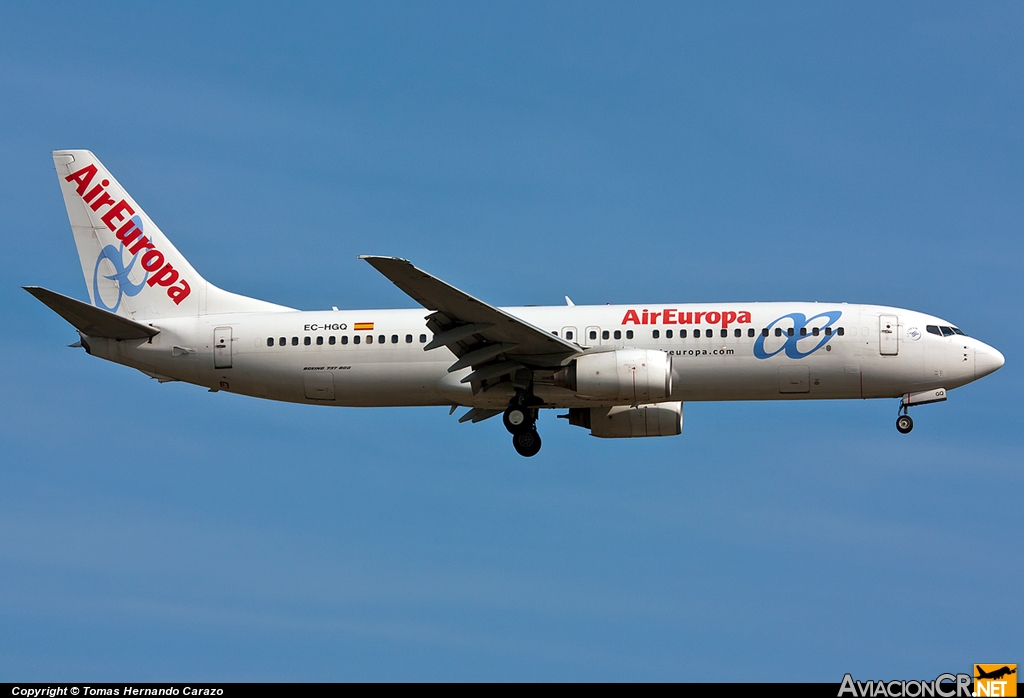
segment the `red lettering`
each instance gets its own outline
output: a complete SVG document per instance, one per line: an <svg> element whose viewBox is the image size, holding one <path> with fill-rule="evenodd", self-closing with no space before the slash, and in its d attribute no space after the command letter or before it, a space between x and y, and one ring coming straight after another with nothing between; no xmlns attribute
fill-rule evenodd
<svg viewBox="0 0 1024 698"><path fill-rule="evenodd" d="M649 318L648 311L649 310L645 309L642 312L642 320L641 324L645 324L643 325L649 324Z"/></svg>
<svg viewBox="0 0 1024 698"><path fill-rule="evenodd" d="M650 318L650 324L657 324L657 320L659 315L661 315L661 311L659 311L651 313Z"/></svg>
<svg viewBox="0 0 1024 698"><path fill-rule="evenodd" d="M727 311L722 314L722 327L727 328L730 323L736 321L736 313L733 311Z"/></svg>
<svg viewBox="0 0 1024 698"><path fill-rule="evenodd" d="M149 272L153 272L159 269L164 265L165 261L162 253L155 249L151 249L142 256L141 263L143 269Z"/></svg>
<svg viewBox="0 0 1024 698"><path fill-rule="evenodd" d="M635 310L630 309L626 313L621 323L619 323L623 325L631 323L636 324L640 324L638 316Z"/></svg>
<svg viewBox="0 0 1024 698"><path fill-rule="evenodd" d="M693 312L688 312L684 313L680 311L678 315L678 320L679 324L691 324L693 321Z"/></svg>
<svg viewBox="0 0 1024 698"><path fill-rule="evenodd" d="M90 206L93 211L98 211L101 206L109 204L112 204L116 201L105 191L100 194L100 195Z"/></svg>
<svg viewBox="0 0 1024 698"><path fill-rule="evenodd" d="M101 219L111 231L114 231L117 223L124 219L125 215L130 216L136 212L122 199L103 215Z"/></svg>
<svg viewBox="0 0 1024 698"><path fill-rule="evenodd" d="M675 317L676 310L672 309L666 309L663 314L663 322L666 324L677 324L674 315Z"/></svg>
<svg viewBox="0 0 1024 698"><path fill-rule="evenodd" d="M123 245L129 245L140 235L142 231L134 225L133 221L129 220L118 229L116 233L116 237L121 240Z"/></svg>
<svg viewBox="0 0 1024 698"><path fill-rule="evenodd" d="M163 266L160 270L155 273L148 279L147 284L152 287L157 284L164 286L170 286L177 280L179 275L177 271L168 263ZM145 265L145 257L142 264Z"/></svg>
<svg viewBox="0 0 1024 698"><path fill-rule="evenodd" d="M721 314L717 311L714 311L706 313L706 322L710 324L717 324L721 318Z"/></svg>
<svg viewBox="0 0 1024 698"><path fill-rule="evenodd" d="M181 287L176 286L169 288L167 292L168 297L172 299L176 304L180 304L190 293L190 287L186 280L181 279Z"/></svg>
<svg viewBox="0 0 1024 698"><path fill-rule="evenodd" d="M153 249L154 247L147 237L143 235L138 240L130 249L130 253L134 255L143 249Z"/></svg>
<svg viewBox="0 0 1024 698"><path fill-rule="evenodd" d="M93 198L103 190L103 185L97 185L91 190L82 197L87 203L92 201Z"/></svg>
<svg viewBox="0 0 1024 698"><path fill-rule="evenodd" d="M702 316L706 313L703 312L696 312L695 315L695 324L700 324Z"/></svg>
<svg viewBox="0 0 1024 698"><path fill-rule="evenodd" d="M740 323L751 323L751 315L748 311L743 311L739 313L737 320Z"/></svg>
<svg viewBox="0 0 1024 698"><path fill-rule="evenodd" d="M78 184L77 189L77 193L81 196L84 194L88 186L97 172L97 167L94 165L89 165L65 177L66 181L70 182L74 181Z"/></svg>

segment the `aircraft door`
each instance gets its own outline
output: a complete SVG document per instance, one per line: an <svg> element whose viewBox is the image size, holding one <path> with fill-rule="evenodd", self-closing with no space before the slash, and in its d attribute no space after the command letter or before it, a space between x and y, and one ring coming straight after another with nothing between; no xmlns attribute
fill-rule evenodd
<svg viewBox="0 0 1024 698"><path fill-rule="evenodd" d="M587 327L579 343L584 346L592 347L593 346L598 346L602 343L601 338L601 328L594 326Z"/></svg>
<svg viewBox="0 0 1024 698"><path fill-rule="evenodd" d="M899 348L898 325L898 317L891 315L880 315L879 320L880 355L897 355Z"/></svg>
<svg viewBox="0 0 1024 698"><path fill-rule="evenodd" d="M219 369L232 367L232 329L229 327L219 327L214 330L214 352L215 368Z"/></svg>
<svg viewBox="0 0 1024 698"><path fill-rule="evenodd" d="M561 331L561 335L564 339L575 342L579 343L580 341L575 327L563 327Z"/></svg>

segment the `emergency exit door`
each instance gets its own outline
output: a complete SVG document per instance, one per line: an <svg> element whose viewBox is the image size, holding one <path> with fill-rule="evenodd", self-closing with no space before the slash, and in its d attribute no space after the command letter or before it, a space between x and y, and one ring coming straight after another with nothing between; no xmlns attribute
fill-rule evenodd
<svg viewBox="0 0 1024 698"><path fill-rule="evenodd" d="M898 326L898 317L890 315L881 315L879 319L879 327L880 355L897 355L899 347Z"/></svg>
<svg viewBox="0 0 1024 698"><path fill-rule="evenodd" d="M215 368L232 368L232 329L229 327L221 327L214 330L214 350Z"/></svg>

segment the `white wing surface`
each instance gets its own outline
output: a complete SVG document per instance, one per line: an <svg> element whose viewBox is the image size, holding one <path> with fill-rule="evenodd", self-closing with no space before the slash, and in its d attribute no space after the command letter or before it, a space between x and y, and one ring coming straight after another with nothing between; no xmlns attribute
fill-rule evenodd
<svg viewBox="0 0 1024 698"><path fill-rule="evenodd" d="M424 349L429 351L446 345L459 359L449 368L450 373L471 366L474 371L461 381L471 383L476 391L485 380L489 384L500 382L507 376L514 379L520 369L556 369L583 352L581 347L482 301L419 269L408 261L400 258L363 255L364 259L414 300L433 313L427 317L427 326L436 336Z"/></svg>

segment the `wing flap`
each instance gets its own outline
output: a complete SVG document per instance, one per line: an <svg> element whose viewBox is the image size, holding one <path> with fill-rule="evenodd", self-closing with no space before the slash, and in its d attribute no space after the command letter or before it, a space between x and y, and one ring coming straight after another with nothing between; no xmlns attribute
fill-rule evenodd
<svg viewBox="0 0 1024 698"><path fill-rule="evenodd" d="M27 291L67 321L86 336L107 338L119 340L132 339L147 339L159 333L158 329L137 322L41 287L22 287Z"/></svg>

